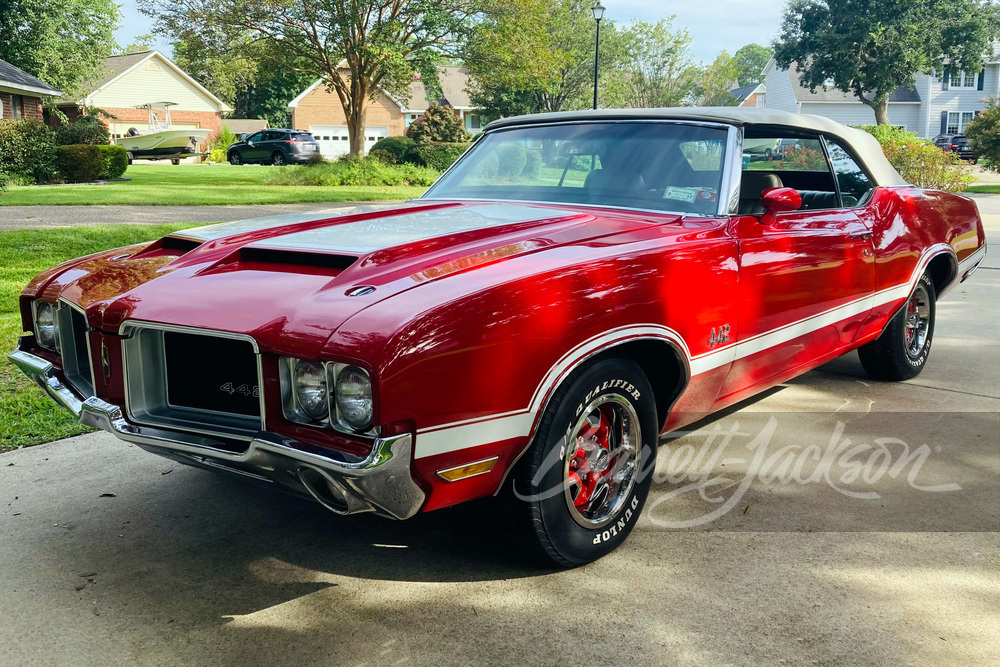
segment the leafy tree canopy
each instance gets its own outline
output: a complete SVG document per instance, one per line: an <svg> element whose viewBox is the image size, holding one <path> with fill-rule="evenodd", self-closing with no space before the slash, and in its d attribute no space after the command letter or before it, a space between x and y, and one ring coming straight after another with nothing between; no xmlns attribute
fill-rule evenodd
<svg viewBox="0 0 1000 667"><path fill-rule="evenodd" d="M740 87L761 83L765 78L762 72L772 55L771 49L756 43L752 43L744 46L735 52L734 56L737 62L738 72L737 76Z"/></svg>
<svg viewBox="0 0 1000 667"><path fill-rule="evenodd" d="M132 41L120 50L120 54L125 55L152 50L155 42L154 38L151 34L145 33L134 36Z"/></svg>
<svg viewBox="0 0 1000 667"><path fill-rule="evenodd" d="M649 108L679 106L690 103L700 79L701 72L692 59L690 52L691 37L686 29L673 30L673 22L676 17L672 16L654 23L635 21L627 27L613 33L609 40L611 49L617 49L620 54L616 59L614 71L607 72L600 83L600 97L604 105L610 107Z"/></svg>
<svg viewBox="0 0 1000 667"><path fill-rule="evenodd" d="M698 88L698 104L702 106L734 106L739 103L733 96L731 92L737 83L739 70L737 58L723 50L711 64L703 71Z"/></svg>
<svg viewBox="0 0 1000 667"><path fill-rule="evenodd" d="M113 0L0 0L0 58L18 67L70 95L80 95L86 81L96 79L102 72L105 59L117 50L113 35L120 22L119 5Z"/></svg>
<svg viewBox="0 0 1000 667"><path fill-rule="evenodd" d="M433 61L454 42L471 10L466 0L230 0L138 0L140 10L156 19L155 32L199 41L199 48L216 57L232 57L249 45L261 46L276 65L299 70L323 81L339 97L347 119L352 155L359 156L364 153L364 130L368 106L380 88L405 102L414 71L427 72L433 77Z"/></svg>
<svg viewBox="0 0 1000 667"><path fill-rule="evenodd" d="M863 102L874 109L877 124L888 124L888 98L898 87L912 85L915 73L941 71L947 67L979 72L983 65L983 57L1000 28L996 7L991 0L791 0L786 8L780 33L773 46L777 63L784 68L795 66L803 83L813 89L829 82L844 92L852 92Z"/></svg>
<svg viewBox="0 0 1000 667"><path fill-rule="evenodd" d="M973 150L988 160L987 168L995 172L1000 172L1000 104L996 98L990 97L987 101L987 108L975 117L973 121L966 126L965 131L967 137Z"/></svg>

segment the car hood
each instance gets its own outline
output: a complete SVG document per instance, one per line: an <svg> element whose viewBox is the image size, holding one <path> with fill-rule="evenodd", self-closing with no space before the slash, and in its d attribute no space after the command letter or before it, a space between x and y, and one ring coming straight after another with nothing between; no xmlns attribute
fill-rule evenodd
<svg viewBox="0 0 1000 667"><path fill-rule="evenodd" d="M351 316L378 302L438 280L474 280L476 269L527 253L535 253L677 219L670 215L647 216L583 210L577 207L507 203L417 202L405 205L369 207L278 216L183 230L149 245L99 255L70 266L37 288L51 297L61 296L85 307L92 326L113 334L125 320L139 320L251 334L263 349L309 358L316 357L334 331ZM407 299L401 298L399 308L407 308Z"/></svg>

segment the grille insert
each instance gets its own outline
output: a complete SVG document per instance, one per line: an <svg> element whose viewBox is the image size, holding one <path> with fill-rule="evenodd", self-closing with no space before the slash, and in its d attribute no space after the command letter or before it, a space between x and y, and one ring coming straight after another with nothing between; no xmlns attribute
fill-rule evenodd
<svg viewBox="0 0 1000 667"><path fill-rule="evenodd" d="M64 302L60 302L57 307L56 316L59 326L59 346L64 374L68 383L83 397L94 396L93 378L88 340L88 329L86 315Z"/></svg>

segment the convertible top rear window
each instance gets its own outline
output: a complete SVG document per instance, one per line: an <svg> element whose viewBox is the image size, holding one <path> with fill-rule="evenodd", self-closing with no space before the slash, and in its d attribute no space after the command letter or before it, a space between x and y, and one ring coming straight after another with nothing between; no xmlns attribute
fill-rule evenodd
<svg viewBox="0 0 1000 667"><path fill-rule="evenodd" d="M723 128L678 123L599 122L543 126L517 127L491 133L485 137L427 192L425 198L510 200L599 205L671 211L709 215L717 214L719 192L722 185L727 133Z"/></svg>

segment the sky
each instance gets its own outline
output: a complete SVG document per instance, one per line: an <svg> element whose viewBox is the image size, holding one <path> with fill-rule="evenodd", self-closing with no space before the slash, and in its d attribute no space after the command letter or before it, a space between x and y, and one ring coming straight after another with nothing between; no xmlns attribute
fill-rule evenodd
<svg viewBox="0 0 1000 667"><path fill-rule="evenodd" d="M641 20L654 22L676 13L675 28L686 27L692 36L692 53L696 61L711 62L723 48L731 54L743 45L753 42L768 45L779 29L784 0L698 0L685 2L666 0L600 0L607 9L605 17L620 23L627 23L636 18ZM136 35L151 32L151 20L138 12L134 0L122 0L123 25L116 33L116 40L124 46ZM169 42L161 39L155 44L160 50L170 53Z"/></svg>

